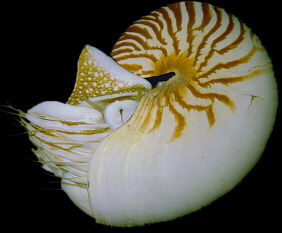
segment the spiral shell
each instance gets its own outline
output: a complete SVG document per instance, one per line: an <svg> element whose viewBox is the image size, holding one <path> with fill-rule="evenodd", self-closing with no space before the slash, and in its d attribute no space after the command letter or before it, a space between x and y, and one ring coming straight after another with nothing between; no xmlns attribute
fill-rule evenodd
<svg viewBox="0 0 282 233"><path fill-rule="evenodd" d="M249 97L249 104L255 98L259 98L260 94L254 94L242 86L256 81L261 76L272 76L272 67L269 59L257 36L235 17L227 14L224 10L206 3L190 2L181 2L161 8L135 22L120 38L114 47L112 54L113 58L122 66L128 70L143 77L154 76L170 72L176 72L176 77L168 82L164 88L157 90L158 100L152 96L147 98L146 113L142 114L143 118L137 120L144 122L142 126L148 132L158 127L161 122L161 113L165 105L169 108L177 123L171 139L179 137L189 122L182 113L173 107L174 103L189 112L201 112L205 114L210 128L215 125L221 110L214 105L219 105L225 111L235 112L240 107L236 103L236 92L233 87L240 87L241 94ZM155 117L150 116L150 121L155 121L150 129L146 118L155 107Z"/></svg>
<svg viewBox="0 0 282 233"><path fill-rule="evenodd" d="M51 102L41 103L28 111L24 124L29 132L32 132L31 139L38 149L34 152L44 164L44 168L62 178L62 187L76 205L100 223L115 226L134 226L171 220L197 210L215 200L233 188L249 172L261 155L273 126L277 105L277 96L276 85L271 62L266 51L255 34L234 16L226 13L223 9L206 3L194 2L179 2L156 10L136 21L122 35L113 48L112 59L89 45L84 48L79 59L76 85L67 103ZM172 75L171 79L159 83L153 88L147 80L158 81L157 76L168 73Z"/></svg>

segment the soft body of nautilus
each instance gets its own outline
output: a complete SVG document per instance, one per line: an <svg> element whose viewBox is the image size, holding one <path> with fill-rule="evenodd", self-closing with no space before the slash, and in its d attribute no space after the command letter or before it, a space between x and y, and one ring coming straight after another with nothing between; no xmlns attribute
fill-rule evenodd
<svg viewBox="0 0 282 233"><path fill-rule="evenodd" d="M237 185L258 160L266 144L274 123L277 105L277 97L276 84L271 63L266 51L255 34L244 24L222 9L206 3L194 2L179 2L156 10L134 22L120 38L115 45L111 55L113 59L94 47L85 46L79 59L76 85L72 94L66 104L54 101L43 102L29 109L22 120L30 135L30 139L36 147L34 151L44 168L62 179L62 188L76 205L100 223L115 226L134 226L171 220L197 210L220 197ZM166 81L162 80L154 87L147 81L163 74L172 76Z"/></svg>

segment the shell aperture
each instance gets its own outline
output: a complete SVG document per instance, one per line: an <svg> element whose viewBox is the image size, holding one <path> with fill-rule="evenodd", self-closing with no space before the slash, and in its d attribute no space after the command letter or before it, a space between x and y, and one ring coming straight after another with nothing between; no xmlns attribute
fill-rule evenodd
<svg viewBox="0 0 282 233"><path fill-rule="evenodd" d="M48 100L28 110L23 121L36 148L35 153L44 168L62 179L62 188L75 204L99 223L114 226L135 226L171 220L193 212L209 204L236 186L255 164L260 157L273 127L277 106L277 97L276 84L271 62L266 51L255 34L234 16L227 13L222 9L205 3L187 1L171 4L156 10L136 21L121 36L115 45L111 54L112 59L99 50L88 45L84 48L79 58L76 84L74 90L66 104ZM157 76L165 79L158 80L156 86L152 87L150 80L157 80Z"/></svg>

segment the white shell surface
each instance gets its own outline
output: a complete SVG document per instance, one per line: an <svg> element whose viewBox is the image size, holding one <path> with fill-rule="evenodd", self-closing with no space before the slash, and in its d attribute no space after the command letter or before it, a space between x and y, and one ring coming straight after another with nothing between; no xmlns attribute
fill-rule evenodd
<svg viewBox="0 0 282 233"><path fill-rule="evenodd" d="M235 17L227 14L224 10L205 3L191 2L180 2L157 10L135 22L121 37L115 46L112 55L117 62L133 73L147 77L175 71L175 76L161 86L154 89L142 98L133 116L129 122L104 139L93 154L89 167L89 194L92 211L97 222L115 226L132 226L170 220L195 211L217 199L237 185L256 163L262 153L273 126L277 107L277 95L276 84L270 60L259 40L248 28Z"/></svg>
<svg viewBox="0 0 282 233"><path fill-rule="evenodd" d="M94 217L98 222L111 225L123 226L140 225L173 219L196 210L208 204L224 194L235 186L249 171L260 157L272 128L273 121L266 118L274 114L275 107L258 102L249 108L249 102L246 98L242 103L241 116L230 117L221 125L215 126L212 130L198 123L194 123L184 132L182 137L170 143L167 135L173 131L172 125L168 123L151 133L145 135L130 127L130 122L118 130L114 132L101 143L95 152L90 163L88 176L90 181L89 194ZM168 118L163 121L170 122L174 119ZM268 96L269 102L274 96Z"/></svg>

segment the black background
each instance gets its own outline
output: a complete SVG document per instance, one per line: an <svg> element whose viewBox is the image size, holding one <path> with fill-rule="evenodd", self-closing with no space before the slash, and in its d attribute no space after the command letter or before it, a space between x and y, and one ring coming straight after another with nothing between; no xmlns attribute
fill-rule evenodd
<svg viewBox="0 0 282 233"><path fill-rule="evenodd" d="M96 224L94 220L86 215L70 202L67 197L60 189L59 180L42 170L31 151L31 144L12 116L0 112L2 137L1 144L1 177L2 213L11 233L16 227L31 232L39 232L45 230L56 232L152 232L160 230L179 232L182 227L185 231L223 229L227 231L236 228L244 230L248 227L254 228L267 227L268 232L272 232L270 228L279 227L281 204L279 189L281 185L281 166L278 162L281 125L281 113L278 109L277 121L272 135L261 159L240 185L226 195L200 211L174 221L139 228L125 229L113 228ZM90 44L109 54L115 42L123 31L133 22L149 12L174 1L123 1L77 2L62 5L42 3L38 4L16 4L2 7L3 12L1 21L2 39L1 47L2 55L1 71L0 104L10 104L25 111L40 102L47 100L56 100L65 102L71 93L75 81L77 60L81 51L85 44ZM261 3L257 1L228 1L208 1L237 16L251 28L259 36L272 58L279 87L281 87L281 37L279 33L282 21L277 1L268 1Z"/></svg>

